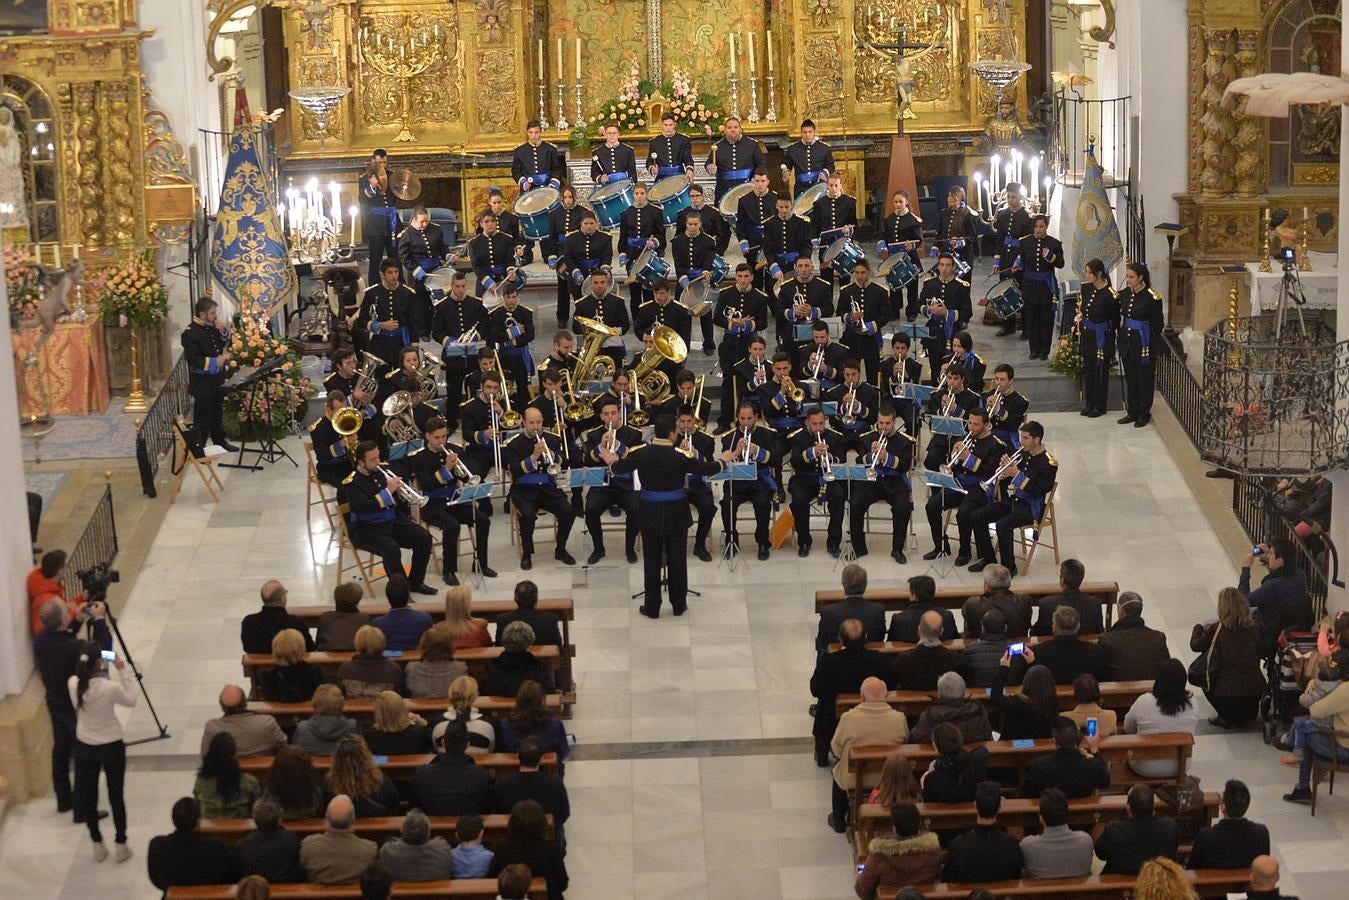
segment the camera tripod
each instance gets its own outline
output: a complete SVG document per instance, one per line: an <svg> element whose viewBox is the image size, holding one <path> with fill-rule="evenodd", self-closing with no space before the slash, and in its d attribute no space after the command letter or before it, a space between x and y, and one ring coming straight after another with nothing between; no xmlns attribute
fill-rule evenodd
<svg viewBox="0 0 1349 900"><path fill-rule="evenodd" d="M104 610L108 623L122 654L135 677L138 686L157 729L158 733L149 737L125 741L126 746L132 746L169 738L170 736L167 726L162 723L158 716L143 679L143 675L137 666L127 646L116 618L106 600L106 592L99 592L97 599L104 604ZM95 602L91 596L90 602Z"/></svg>

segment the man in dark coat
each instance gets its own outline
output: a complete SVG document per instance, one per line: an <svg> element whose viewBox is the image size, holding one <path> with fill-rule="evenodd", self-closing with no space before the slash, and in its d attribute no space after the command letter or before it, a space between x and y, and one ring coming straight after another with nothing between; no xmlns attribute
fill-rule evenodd
<svg viewBox="0 0 1349 900"><path fill-rule="evenodd" d="M918 625L924 613L930 610L935 610L942 616L943 624L941 640L952 640L959 636L954 617L950 611L937 606L935 602L936 584L932 576L922 575L909 578L908 583L910 594L910 604L894 615L891 619L887 640L911 643L916 643L918 639Z"/></svg>
<svg viewBox="0 0 1349 900"><path fill-rule="evenodd" d="M1039 613L1031 633L1037 637L1051 634L1054 611L1061 605L1067 605L1076 610L1079 616L1081 634L1098 634L1103 631L1102 603L1099 597L1083 594L1080 589L1085 577L1085 566L1077 559L1068 559L1061 562L1059 583L1062 593L1042 599L1039 603Z"/></svg>
<svg viewBox="0 0 1349 900"><path fill-rule="evenodd" d="M858 692L864 679L874 676L885 682L887 688L893 689L896 684L896 674L893 666L884 653L867 649L862 621L851 617L841 624L837 637L843 648L819 658L810 683L811 692L818 702L813 728L815 743L815 759L818 766L826 769L829 765L830 744L837 725L835 702L838 695Z"/></svg>
<svg viewBox="0 0 1349 900"><path fill-rule="evenodd" d="M1106 863L1102 874L1137 875L1143 863L1156 857L1176 859L1179 842L1179 827L1173 818L1154 816L1154 791L1147 784L1136 784L1129 791L1127 797L1128 819L1109 822L1095 842L1096 856Z"/></svg>
<svg viewBox="0 0 1349 900"><path fill-rule="evenodd" d="M962 606L962 618L964 622L963 636L968 639L979 638L985 615L991 610L1000 611L1006 623L1006 636L1011 637L1024 637L1029 633L1031 625L1032 607L1030 600L1010 590L1012 575L1006 567L995 564L987 567L983 572L984 593L969 599Z"/></svg>
<svg viewBox="0 0 1349 900"><path fill-rule="evenodd" d="M820 613L816 642L817 653L822 655L827 652L829 643L836 640L841 626L846 619L858 619L863 625L865 642L879 642L885 640L885 610L881 603L865 599L864 595L868 582L866 569L854 563L846 566L842 573L842 587L846 597L843 601L828 604Z"/></svg>
<svg viewBox="0 0 1349 900"><path fill-rule="evenodd" d="M147 851L147 867L150 881L167 895L170 887L235 883L241 878L241 868L236 853L220 839L198 834L199 808L196 799L184 796L175 803L172 810L173 833L152 838Z"/></svg>
<svg viewBox="0 0 1349 900"><path fill-rule="evenodd" d="M563 643L558 614L551 612L537 609L539 595L538 586L533 581L525 580L515 584L513 596L516 607L515 611L502 614L496 618L496 642L498 646L502 645L506 626L515 621L523 621L530 625L534 632L534 644L559 646Z"/></svg>
<svg viewBox="0 0 1349 900"><path fill-rule="evenodd" d="M1052 733L1057 749L1050 755L1037 759L1029 769L1023 789L1023 796L1037 799L1043 790L1056 787L1069 799L1086 797L1110 786L1110 774L1108 764L1095 754L1089 743L1083 744L1076 722L1060 715L1055 721Z"/></svg>
<svg viewBox="0 0 1349 900"><path fill-rule="evenodd" d="M1056 610L1053 617L1053 639L1036 644L1034 651L1028 646L1023 654L1014 660L1010 679L1019 684L1029 666L1037 664L1046 666L1054 676L1055 684L1072 684L1081 674L1091 674L1099 681L1104 680L1104 651L1095 643L1079 639L1080 621L1076 611L1065 604Z"/></svg>
<svg viewBox="0 0 1349 900"><path fill-rule="evenodd" d="M1155 680L1159 666L1170 658L1165 633L1146 627L1142 616L1143 600L1136 592L1127 591L1120 594L1117 603L1118 616L1112 627L1099 638L1099 645L1104 653L1105 677L1106 681Z"/></svg>
<svg viewBox="0 0 1349 900"><path fill-rule="evenodd" d="M960 659L959 653L942 645L941 640L943 621L937 610L927 610L920 620L918 628L918 645L911 650L900 654L896 661L898 685L901 690L926 691L936 690L940 675L957 669Z"/></svg>

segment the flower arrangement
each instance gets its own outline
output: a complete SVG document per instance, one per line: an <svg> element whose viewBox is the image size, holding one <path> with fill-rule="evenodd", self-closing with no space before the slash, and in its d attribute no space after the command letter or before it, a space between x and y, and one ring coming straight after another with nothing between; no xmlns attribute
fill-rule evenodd
<svg viewBox="0 0 1349 900"><path fill-rule="evenodd" d="M41 296L39 285L40 271L33 255L26 250L5 242L3 249L3 259L11 325L16 326L22 320L35 318Z"/></svg>
<svg viewBox="0 0 1349 900"><path fill-rule="evenodd" d="M1072 332L1059 338L1057 347L1048 364L1048 370L1075 379L1080 379L1083 373L1084 365L1080 350L1078 335Z"/></svg>
<svg viewBox="0 0 1349 900"><path fill-rule="evenodd" d="M155 265L153 251L148 250L134 253L121 265L106 272L96 287L100 313L105 324L140 329L157 327L168 316L168 294Z"/></svg>
<svg viewBox="0 0 1349 900"><path fill-rule="evenodd" d="M660 123L647 121L645 103L659 92L668 102L667 111L675 115L677 130L688 135L706 135L719 131L725 121L719 99L714 95L701 92L689 73L675 68L670 79L660 84L641 79L638 67L634 65L624 79L619 94L603 103L592 117L588 126L573 132L573 143L583 143L598 136L600 126L607 121L617 122L621 132L653 129Z"/></svg>
<svg viewBox="0 0 1349 900"><path fill-rule="evenodd" d="M294 353L287 342L274 336L255 320L245 317L241 326L232 333L226 351L226 370L231 373L250 366L259 366L277 358L285 358L278 376L263 379L256 391L239 391L228 395L224 405L224 424L228 436L254 439L260 437L280 438L302 414L309 398L315 395L315 387L302 373L299 356Z"/></svg>

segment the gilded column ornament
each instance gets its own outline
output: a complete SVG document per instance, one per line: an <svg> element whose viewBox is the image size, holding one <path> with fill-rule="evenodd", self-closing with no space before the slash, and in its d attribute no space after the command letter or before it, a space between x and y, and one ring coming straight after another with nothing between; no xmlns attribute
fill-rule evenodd
<svg viewBox="0 0 1349 900"><path fill-rule="evenodd" d="M80 176L78 189L81 223L85 246L91 249L104 247L105 235L101 199L103 177L96 87L91 82L73 85L75 106L76 132Z"/></svg>
<svg viewBox="0 0 1349 900"><path fill-rule="evenodd" d="M190 209L195 209L195 184L183 146L173 134L170 121L166 113L158 107L150 90L143 87L142 99L145 127L145 141L143 167L147 189L147 223L152 238L161 244L178 244L187 240L190 232L190 217L176 221L166 221L175 210L164 209L164 219L157 219L152 210L148 195L159 192L175 193Z"/></svg>
<svg viewBox="0 0 1349 900"><path fill-rule="evenodd" d="M1234 194L1239 197L1255 197L1263 190L1261 147L1265 125L1257 118L1246 114L1246 108L1249 98L1241 95L1232 108L1235 131L1232 141L1236 156L1234 168ZM1237 77L1250 77L1257 74L1257 49L1260 35L1255 31L1242 31L1237 34L1237 51L1233 60Z"/></svg>
<svg viewBox="0 0 1349 900"><path fill-rule="evenodd" d="M837 118L843 115L843 76L839 62L842 57L841 42L836 34L809 35L805 41L802 61L805 74L804 98L806 114L818 118Z"/></svg>
<svg viewBox="0 0 1349 900"><path fill-rule="evenodd" d="M480 132L491 133L507 132L512 129L517 116L517 95L515 83L515 60L513 50L480 50L477 54L475 77L476 82L475 99L477 125Z"/></svg>
<svg viewBox="0 0 1349 900"><path fill-rule="evenodd" d="M104 92L105 114L102 118L105 130L105 171L103 200L109 240L114 244L125 245L136 242L135 194L135 178L132 166L132 149L135 143L132 138L130 92L125 82L108 83Z"/></svg>
<svg viewBox="0 0 1349 900"><path fill-rule="evenodd" d="M1203 142L1200 149L1204 164L1200 182L1203 194L1210 197L1220 197L1230 193L1234 155L1230 142L1234 132L1231 114L1223 102L1223 94L1235 71L1232 59L1235 49L1232 32L1225 31L1209 31L1206 42L1207 48L1204 66L1204 85L1201 95L1204 111L1200 121L1203 132Z"/></svg>

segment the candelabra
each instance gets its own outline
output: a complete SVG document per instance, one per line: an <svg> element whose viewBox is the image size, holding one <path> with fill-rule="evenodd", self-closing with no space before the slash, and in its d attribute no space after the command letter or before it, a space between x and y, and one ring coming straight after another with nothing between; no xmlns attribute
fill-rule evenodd
<svg viewBox="0 0 1349 900"><path fill-rule="evenodd" d="M766 89L765 87L767 109L765 118L769 121L777 121L778 116L776 103L777 101L775 76L773 72L769 71L766 77Z"/></svg>
<svg viewBox="0 0 1349 900"><path fill-rule="evenodd" d="M757 123L760 119L758 106L757 83L757 77L751 72L747 78L749 90L749 104L748 121L752 123Z"/></svg>
<svg viewBox="0 0 1349 900"><path fill-rule="evenodd" d="M360 28L359 50L365 63L380 74L401 82L402 92L399 123L400 131L394 140L398 142L416 142L409 127L413 120L412 88L414 80L441 64L444 33L439 23L420 25L411 15L388 21L387 27L377 27L368 19L363 21Z"/></svg>
<svg viewBox="0 0 1349 900"><path fill-rule="evenodd" d="M538 86L538 117L542 131L546 131L550 130L550 125L547 115L547 87L541 80Z"/></svg>
<svg viewBox="0 0 1349 900"><path fill-rule="evenodd" d="M565 87L560 78L557 87L557 105L558 113L555 125L559 131L567 131L570 126L565 116Z"/></svg>
<svg viewBox="0 0 1349 900"><path fill-rule="evenodd" d="M739 79L737 75L732 74L729 79L730 100L729 101L729 117L734 118L739 118Z"/></svg>
<svg viewBox="0 0 1349 900"><path fill-rule="evenodd" d="M1267 206L1264 211L1264 223L1265 227L1264 231L1265 237L1261 245L1262 249L1261 259L1259 270L1262 273L1268 273L1272 272L1269 234L1270 235L1272 231L1271 218L1271 211Z"/></svg>
<svg viewBox="0 0 1349 900"><path fill-rule="evenodd" d="M340 237L336 224L328 216L314 215L293 232L294 253L300 261L309 263L316 262L330 263L337 259Z"/></svg>
<svg viewBox="0 0 1349 900"><path fill-rule="evenodd" d="M575 119L573 124L578 128L584 127L585 123L583 116L583 88L582 83L578 80L575 85Z"/></svg>
<svg viewBox="0 0 1349 900"><path fill-rule="evenodd" d="M1311 271L1312 267L1310 262L1309 249L1309 222L1305 217L1299 229L1299 241L1297 255L1297 263L1299 271Z"/></svg>

